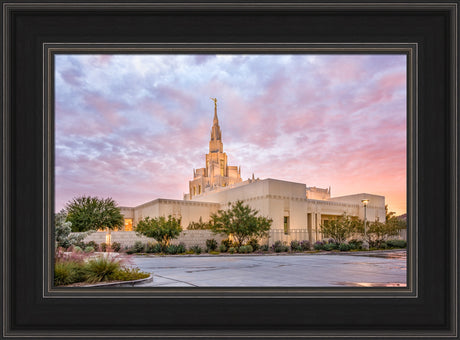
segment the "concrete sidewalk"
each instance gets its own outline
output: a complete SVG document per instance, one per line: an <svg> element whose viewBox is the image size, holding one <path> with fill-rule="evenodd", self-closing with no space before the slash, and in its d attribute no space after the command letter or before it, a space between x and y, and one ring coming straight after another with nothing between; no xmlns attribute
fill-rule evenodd
<svg viewBox="0 0 460 340"><path fill-rule="evenodd" d="M206 256L134 256L131 261L142 270L154 274L153 282L136 286L189 287L313 287L338 286L393 286L404 287L406 283L406 253L404 249L394 251L357 252L349 253L323 253L301 254L265 255L260 256L248 255Z"/></svg>

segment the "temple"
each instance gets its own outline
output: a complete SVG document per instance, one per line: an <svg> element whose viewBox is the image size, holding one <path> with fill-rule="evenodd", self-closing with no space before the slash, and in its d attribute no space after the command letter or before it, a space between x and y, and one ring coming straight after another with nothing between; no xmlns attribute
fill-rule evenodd
<svg viewBox="0 0 460 340"><path fill-rule="evenodd" d="M368 221L385 221L385 196L368 193L359 193L337 197L331 197L331 188L320 188L300 183L271 178L261 179L253 177L242 181L240 167L227 165L227 155L223 151L222 131L219 125L217 110L217 99L211 98L214 102L214 114L209 145L209 152L205 156L205 167L193 170L193 179L189 181L189 191L182 200L158 198L135 207L121 207L125 222L124 230L112 234L112 240L127 245L132 245L134 241L142 239L132 229L144 217L172 216L180 218L183 231L177 242L183 242L188 245L203 244L210 238L220 239L218 235L210 234L209 230L186 230L191 222L209 221L211 213L215 213L220 209L226 209L230 203L240 200L259 211L260 215L271 218L273 222L267 239L261 241L270 245L277 241L289 242L293 240L314 242L323 238L320 226L330 220L334 219L343 214L354 216L364 219L365 215ZM98 242L103 241L103 234L97 239L99 233L94 233L88 237ZM399 236L405 239L405 234Z"/></svg>

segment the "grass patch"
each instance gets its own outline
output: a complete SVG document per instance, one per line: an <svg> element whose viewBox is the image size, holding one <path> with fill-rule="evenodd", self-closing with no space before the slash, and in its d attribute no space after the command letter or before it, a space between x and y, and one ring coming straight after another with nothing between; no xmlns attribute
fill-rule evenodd
<svg viewBox="0 0 460 340"><path fill-rule="evenodd" d="M142 272L137 268L124 267L120 261L105 256L101 256L93 258L82 258L77 260L71 257L67 258L58 258L54 267L54 284L57 286L68 285L82 282L90 284L109 281L130 281L149 277L149 273Z"/></svg>

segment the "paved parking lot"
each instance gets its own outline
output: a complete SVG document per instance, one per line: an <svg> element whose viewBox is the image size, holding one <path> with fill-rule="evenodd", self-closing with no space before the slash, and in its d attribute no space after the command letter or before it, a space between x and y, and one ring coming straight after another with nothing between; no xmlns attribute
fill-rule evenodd
<svg viewBox="0 0 460 340"><path fill-rule="evenodd" d="M339 253L335 254L327 253L299 254L265 255L261 256L247 255L210 256L206 255L194 256L132 256L131 261L143 271L153 273L154 277L153 281L143 286L183 287L187 286L204 287L217 287L282 286L313 287L336 286L406 286L406 252L402 250L394 251L359 253Z"/></svg>

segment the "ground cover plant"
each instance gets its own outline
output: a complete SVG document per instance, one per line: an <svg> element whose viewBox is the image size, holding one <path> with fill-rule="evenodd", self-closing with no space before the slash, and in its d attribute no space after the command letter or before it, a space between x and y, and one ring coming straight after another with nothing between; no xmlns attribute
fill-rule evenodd
<svg viewBox="0 0 460 340"><path fill-rule="evenodd" d="M54 269L54 282L55 286L68 285L78 283L92 284L101 282L116 281L127 281L140 279L149 277L149 273L142 272L137 268L132 268L121 260L116 258L105 255L93 255L81 252L64 252L62 248L59 248L56 253L56 257Z"/></svg>

